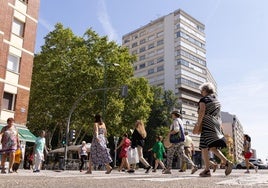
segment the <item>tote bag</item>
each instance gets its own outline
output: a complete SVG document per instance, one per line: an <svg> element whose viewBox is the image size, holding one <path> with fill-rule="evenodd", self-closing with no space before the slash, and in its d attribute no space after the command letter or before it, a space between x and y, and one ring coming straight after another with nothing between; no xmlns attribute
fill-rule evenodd
<svg viewBox="0 0 268 188"><path fill-rule="evenodd" d="M134 148L134 149L130 147L129 147L127 152L128 160L129 164L134 164L139 163L139 158L137 148Z"/></svg>

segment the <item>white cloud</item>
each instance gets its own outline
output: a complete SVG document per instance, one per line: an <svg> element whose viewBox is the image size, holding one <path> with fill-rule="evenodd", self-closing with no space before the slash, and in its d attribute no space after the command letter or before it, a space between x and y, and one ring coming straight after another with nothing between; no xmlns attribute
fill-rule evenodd
<svg viewBox="0 0 268 188"><path fill-rule="evenodd" d="M113 27L109 17L105 2L104 0L100 0L99 3L100 7L99 5L100 10L99 8L98 13L98 19L102 25L105 31L109 38L109 40L118 41L120 41L118 35Z"/></svg>
<svg viewBox="0 0 268 188"><path fill-rule="evenodd" d="M44 28L50 32L50 31L54 30L54 26L53 26L47 21L41 18L40 17L38 21L40 25L44 27Z"/></svg>

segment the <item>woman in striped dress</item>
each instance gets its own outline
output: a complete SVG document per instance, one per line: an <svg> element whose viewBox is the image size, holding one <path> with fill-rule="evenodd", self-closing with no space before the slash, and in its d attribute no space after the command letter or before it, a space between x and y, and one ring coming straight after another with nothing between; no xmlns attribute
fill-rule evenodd
<svg viewBox="0 0 268 188"><path fill-rule="evenodd" d="M229 175L231 173L233 165L221 152L218 148L222 148L226 147L226 142L222 131L220 114L221 112L221 106L219 102L216 98L214 94L215 94L215 89L212 83L203 83L200 87L202 97L199 102L198 115L198 120L195 127L193 131L194 134L201 134L200 139L200 147L205 165L205 170L199 174L202 177L209 177L211 176L210 172L209 151L213 152L226 166L225 175Z"/></svg>

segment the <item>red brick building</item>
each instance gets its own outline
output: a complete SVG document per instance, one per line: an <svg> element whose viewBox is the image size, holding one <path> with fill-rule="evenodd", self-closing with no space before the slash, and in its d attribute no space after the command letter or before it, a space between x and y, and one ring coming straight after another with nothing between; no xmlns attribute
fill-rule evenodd
<svg viewBox="0 0 268 188"><path fill-rule="evenodd" d="M31 139L27 135L23 135L23 132L27 131L26 125L27 119L30 90L32 73L34 52L36 37L40 0L1 0L0 3L0 104L1 108L0 113L0 122L2 126L6 124L6 118L13 117L17 126L19 129L20 137L26 141Z"/></svg>

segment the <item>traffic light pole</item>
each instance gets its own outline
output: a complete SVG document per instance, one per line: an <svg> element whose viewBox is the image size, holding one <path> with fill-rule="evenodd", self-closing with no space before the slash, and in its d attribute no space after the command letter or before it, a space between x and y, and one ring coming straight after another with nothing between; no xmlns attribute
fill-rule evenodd
<svg viewBox="0 0 268 188"><path fill-rule="evenodd" d="M102 88L91 90L88 91L83 94L76 100L72 106L72 107L69 112L69 114L67 120L66 133L65 137L66 141L65 139L64 156L64 170L66 170L66 167L68 159L67 156L68 152L68 148L70 128L70 123L72 114L76 108L78 104L84 97L90 93L98 91L114 89L118 89L118 87L115 87L111 88ZM126 87L128 86L124 85L124 86L120 88L122 89ZM125 97L124 95L123 97Z"/></svg>

